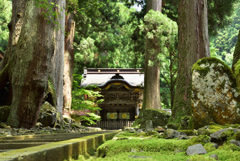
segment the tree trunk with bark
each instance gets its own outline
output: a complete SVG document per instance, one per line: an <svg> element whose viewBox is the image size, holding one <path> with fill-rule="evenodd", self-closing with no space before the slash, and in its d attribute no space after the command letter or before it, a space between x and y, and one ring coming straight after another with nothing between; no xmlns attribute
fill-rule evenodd
<svg viewBox="0 0 240 161"><path fill-rule="evenodd" d="M207 0L179 0L178 9L178 54L179 58L178 71L177 81L173 107L170 122L180 122L182 116L191 115L191 86L192 76L191 69L194 63L196 63L198 59L205 57L210 57L209 46L208 26L207 11Z"/></svg>
<svg viewBox="0 0 240 161"><path fill-rule="evenodd" d="M235 49L233 56L232 69L232 70L235 74L235 66L234 66L238 61L240 58L240 31L239 29L238 39L236 44Z"/></svg>
<svg viewBox="0 0 240 161"><path fill-rule="evenodd" d="M0 61L3 59L4 55L4 54L0 49Z"/></svg>
<svg viewBox="0 0 240 161"><path fill-rule="evenodd" d="M56 30L55 31L54 38L55 36L54 43L55 47L54 48L54 53L51 60L51 67L49 71L49 75L50 81L52 81L53 86L55 90L56 96L56 108L58 112L62 115L63 107L63 83L64 63L64 52L65 36L64 32L65 28L65 10L66 4L65 0L54 0L57 5L58 3L59 7L56 11L60 13L58 17L59 26L60 28Z"/></svg>
<svg viewBox="0 0 240 161"><path fill-rule="evenodd" d="M145 62L145 68L144 87L144 93L143 108L150 108L161 109L160 90L160 82L159 78L160 74L159 62L157 60L156 62L157 56L157 55L152 54L151 51L154 48L159 51L160 51L153 41L149 40L146 37L146 43ZM162 0L148 0L147 3L147 13L151 8L152 10L161 12L162 4ZM151 67L149 64L149 61L155 62L154 63Z"/></svg>
<svg viewBox="0 0 240 161"><path fill-rule="evenodd" d="M9 88L11 95L11 111L7 123L13 127L19 127L30 128L34 126L38 118L40 108L43 102L44 95L47 89L49 72L51 65L51 60L56 49L57 48L56 43L59 39L56 39L56 31L52 23L48 24L42 13L46 10L36 7L34 0L14 0L12 3L12 17L11 22L8 27L10 31L8 46L0 67L0 89L4 87L9 81ZM62 7L63 1L60 0L56 3ZM55 2L55 0L51 0L50 2Z"/></svg>
<svg viewBox="0 0 240 161"><path fill-rule="evenodd" d="M65 29L66 35L65 40L65 44L64 63L64 74L63 97L63 116L70 117L71 110L72 96L72 88L73 78L74 60L74 52L73 43L75 31L75 22L71 13L68 13L65 18Z"/></svg>

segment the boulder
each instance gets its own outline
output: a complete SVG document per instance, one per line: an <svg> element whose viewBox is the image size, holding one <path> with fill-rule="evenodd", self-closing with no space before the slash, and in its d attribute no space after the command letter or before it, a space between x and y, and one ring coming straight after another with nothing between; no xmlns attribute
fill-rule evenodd
<svg viewBox="0 0 240 161"><path fill-rule="evenodd" d="M167 124L171 114L170 113L163 110L151 109L145 109L145 110L141 115L141 117L139 114L139 116L135 121L134 125L139 125L140 123L140 128L146 128L146 121L152 120L150 121L152 121L152 125L154 129L155 128L158 126L165 126Z"/></svg>
<svg viewBox="0 0 240 161"><path fill-rule="evenodd" d="M153 128L152 120L147 120L146 123L146 129L148 130Z"/></svg>
<svg viewBox="0 0 240 161"><path fill-rule="evenodd" d="M227 128L219 130L212 134L210 134L210 137L212 141L220 140L227 139L222 137L226 137L226 136L222 134L229 131L233 131L231 132L236 133L239 131L240 131L240 129L232 128Z"/></svg>
<svg viewBox="0 0 240 161"><path fill-rule="evenodd" d="M136 131L136 129L132 127L124 127L124 130L130 133L135 133Z"/></svg>
<svg viewBox="0 0 240 161"><path fill-rule="evenodd" d="M211 132L208 128L208 126L204 126L206 127L199 128L197 131L197 134L200 135L208 135L209 136Z"/></svg>
<svg viewBox="0 0 240 161"><path fill-rule="evenodd" d="M231 70L225 63L220 60L216 58L210 57L212 58L203 58L199 60L193 65L192 70L192 103L191 103L193 114L193 123L195 129L202 127L212 122L223 125L227 124L231 124L240 123L240 109L238 105L240 101L240 97L236 83L236 79Z"/></svg>
<svg viewBox="0 0 240 161"><path fill-rule="evenodd" d="M10 107L8 106L0 106L0 122L6 122L8 118L10 111Z"/></svg>
<svg viewBox="0 0 240 161"><path fill-rule="evenodd" d="M233 139L229 141L231 142L230 143L235 145L239 147L240 147L240 141L237 141Z"/></svg>
<svg viewBox="0 0 240 161"><path fill-rule="evenodd" d="M180 132L176 131L178 130L171 129L167 129L164 133L166 137L164 138L169 139L171 139L180 137Z"/></svg>
<svg viewBox="0 0 240 161"><path fill-rule="evenodd" d="M46 101L42 106L40 112L39 116L38 121L39 122L45 127L49 126L52 127L54 126L57 119L57 112L56 108L51 105L51 104Z"/></svg>
<svg viewBox="0 0 240 161"><path fill-rule="evenodd" d="M35 126L35 128L39 129L42 128L43 128L43 127L42 123L38 122L37 122Z"/></svg>
<svg viewBox="0 0 240 161"><path fill-rule="evenodd" d="M185 134L186 135L182 134L177 138L180 140L182 140L189 139L187 135Z"/></svg>
<svg viewBox="0 0 240 161"><path fill-rule="evenodd" d="M189 146L187 149L186 153L187 155L202 154L206 154L207 152L203 146L201 145L203 144L197 144L195 145Z"/></svg>
<svg viewBox="0 0 240 161"><path fill-rule="evenodd" d="M168 123L167 126L167 128L170 128L175 130L182 129L180 127L182 126L178 123Z"/></svg>
<svg viewBox="0 0 240 161"><path fill-rule="evenodd" d="M68 124L74 123L75 122L74 119L73 119L68 116L64 115L63 117L63 121Z"/></svg>
<svg viewBox="0 0 240 161"><path fill-rule="evenodd" d="M10 129L11 127L6 125L5 123L1 122L0 123L0 128L5 128Z"/></svg>
<svg viewBox="0 0 240 161"><path fill-rule="evenodd" d="M217 154L213 154L208 157L213 158L216 160L220 160L219 159Z"/></svg>
<svg viewBox="0 0 240 161"><path fill-rule="evenodd" d="M164 132L165 130L163 127L159 126L155 129L155 130L160 133L160 132Z"/></svg>
<svg viewBox="0 0 240 161"><path fill-rule="evenodd" d="M152 129L146 129L145 132L145 136L147 136L158 135L158 132Z"/></svg>
<svg viewBox="0 0 240 161"><path fill-rule="evenodd" d="M210 143L212 144L212 148L213 146L215 149L219 149L217 148L219 147L217 143Z"/></svg>
<svg viewBox="0 0 240 161"><path fill-rule="evenodd" d="M166 129L164 132L166 140L167 139L171 139L175 138L182 139L188 139L188 137L186 133L184 132L178 132L177 130L171 129Z"/></svg>

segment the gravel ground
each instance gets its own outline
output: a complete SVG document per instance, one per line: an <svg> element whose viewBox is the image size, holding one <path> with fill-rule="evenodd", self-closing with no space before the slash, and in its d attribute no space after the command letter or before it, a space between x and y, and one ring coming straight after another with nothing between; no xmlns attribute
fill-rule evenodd
<svg viewBox="0 0 240 161"><path fill-rule="evenodd" d="M33 128L29 129L19 128L9 128L11 127L0 128L0 137L10 136L25 135L42 134L60 133L76 133L83 132L98 131L102 131L102 129L100 128L90 127L86 127L76 123L72 124L67 124L63 126L59 126L58 128L54 127L56 128L47 127L37 126Z"/></svg>

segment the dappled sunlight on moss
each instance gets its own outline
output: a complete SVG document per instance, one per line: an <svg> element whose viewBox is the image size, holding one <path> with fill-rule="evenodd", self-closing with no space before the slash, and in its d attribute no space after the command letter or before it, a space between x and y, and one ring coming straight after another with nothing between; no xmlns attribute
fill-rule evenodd
<svg viewBox="0 0 240 161"><path fill-rule="evenodd" d="M137 132L131 133L123 131L116 135L115 136L116 138L120 138L119 140L110 140L98 147L96 156L87 157L87 159L82 156L79 160L84 161L120 161L131 161L135 160L148 161L157 161L162 160L167 161L171 161L175 160L180 161L187 161L185 160L194 161L213 161L216 159L208 157L213 154L217 154L220 160L236 161L240 160L240 147L229 143L229 141L225 143L217 149L213 145L215 144L210 141L210 137L206 135L199 135L187 140L171 139L156 138L153 136L139 136ZM185 153L188 147L199 143L203 145L207 152L207 154L201 155L195 155L189 156ZM210 125L211 129L218 129L226 128L230 126L235 127L239 125L218 125L214 124ZM236 138L236 133L235 135L229 135L232 136ZM125 138L123 141L121 138ZM227 133L222 135L227 135Z"/></svg>

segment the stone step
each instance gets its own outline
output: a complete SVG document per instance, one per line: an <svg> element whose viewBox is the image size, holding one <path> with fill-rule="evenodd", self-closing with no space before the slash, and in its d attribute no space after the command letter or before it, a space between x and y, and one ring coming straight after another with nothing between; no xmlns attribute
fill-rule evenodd
<svg viewBox="0 0 240 161"><path fill-rule="evenodd" d="M74 138L86 136L90 134L98 134L108 132L106 131L100 131L96 132L92 132L78 133L60 133L48 134L44 134L28 135L14 136L4 137L0 137L0 141L13 140L21 140L37 138L56 138L56 136L59 138L65 138L69 139L70 138Z"/></svg>
<svg viewBox="0 0 240 161"><path fill-rule="evenodd" d="M18 136L8 137L1 137L0 140L1 141L0 146L0 161L13 161L17 160L36 161L41 161L46 160L57 161L72 160L72 158L77 159L79 155L83 155L87 153L87 151L95 149L105 140L111 139L115 135L120 131L114 130L104 131L88 133L72 134L57 134L51 135L47 134L39 136L39 135ZM44 140L51 141L51 143L48 142L44 142ZM65 141L57 141L63 139Z"/></svg>
<svg viewBox="0 0 240 161"><path fill-rule="evenodd" d="M38 142L28 143L24 142L22 143L0 143L0 149L20 149L29 147L38 146L44 144L49 143L51 142Z"/></svg>

